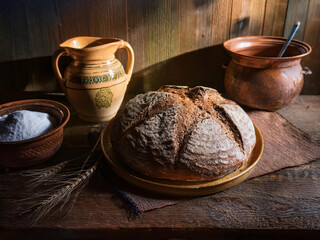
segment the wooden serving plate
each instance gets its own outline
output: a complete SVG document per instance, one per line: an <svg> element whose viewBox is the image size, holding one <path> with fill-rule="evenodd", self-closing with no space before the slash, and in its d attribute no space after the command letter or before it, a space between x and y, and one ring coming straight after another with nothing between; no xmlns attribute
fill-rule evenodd
<svg viewBox="0 0 320 240"><path fill-rule="evenodd" d="M112 121L110 121L103 130L101 134L101 145L105 158L102 160L106 162L105 166L109 166L114 173L124 180L136 186L150 191L173 196L197 196L206 195L222 191L238 184L245 180L251 173L261 157L263 150L263 139L261 133L255 125L256 140L256 144L247 163L239 169L219 179L202 181L182 181L168 180L149 177L138 173L130 169L119 160L114 153L110 139L110 130L112 126Z"/></svg>

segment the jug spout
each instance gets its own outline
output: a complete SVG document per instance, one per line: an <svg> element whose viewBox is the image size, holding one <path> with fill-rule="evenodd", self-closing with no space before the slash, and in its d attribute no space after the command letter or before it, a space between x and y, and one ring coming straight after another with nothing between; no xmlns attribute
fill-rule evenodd
<svg viewBox="0 0 320 240"><path fill-rule="evenodd" d="M59 45L62 48L66 51L68 55L74 59L74 60L85 61L91 60L96 61L106 60L114 58L114 55L118 48L122 46L124 41L120 39L114 38L91 37L81 36L82 37L77 37L69 39Z"/></svg>

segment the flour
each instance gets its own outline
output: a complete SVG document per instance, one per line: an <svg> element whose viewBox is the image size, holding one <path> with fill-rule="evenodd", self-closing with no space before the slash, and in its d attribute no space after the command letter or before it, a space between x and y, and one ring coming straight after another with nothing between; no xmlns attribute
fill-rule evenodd
<svg viewBox="0 0 320 240"><path fill-rule="evenodd" d="M54 128L57 124L57 120L49 114L40 112L25 110L19 110L3 116L0 116L0 142L13 142L18 141L25 140L39 136Z"/></svg>

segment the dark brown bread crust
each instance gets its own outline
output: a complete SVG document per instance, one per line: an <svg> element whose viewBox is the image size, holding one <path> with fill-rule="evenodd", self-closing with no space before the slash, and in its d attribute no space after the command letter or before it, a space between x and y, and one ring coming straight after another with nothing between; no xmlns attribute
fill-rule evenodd
<svg viewBox="0 0 320 240"><path fill-rule="evenodd" d="M219 178L241 167L248 159L255 144L256 139L253 125L247 114L235 103L222 97L216 90L204 87L187 88L174 86L164 86L158 90L138 95L127 103L118 113L115 118L111 133L111 139L114 150L123 162L135 171L151 177L178 180L205 180Z"/></svg>

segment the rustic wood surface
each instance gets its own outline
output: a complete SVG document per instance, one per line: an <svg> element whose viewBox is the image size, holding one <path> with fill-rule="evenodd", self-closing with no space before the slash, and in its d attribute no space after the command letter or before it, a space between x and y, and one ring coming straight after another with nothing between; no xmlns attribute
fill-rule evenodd
<svg viewBox="0 0 320 240"><path fill-rule="evenodd" d="M269 0L266 2L265 13L265 19L269 19L267 20L269 21L265 20L263 30L263 35L276 36L282 36L283 34L285 23L286 15L288 0Z"/></svg>
<svg viewBox="0 0 320 240"><path fill-rule="evenodd" d="M136 238L145 238L160 239L172 237L191 238L203 238L214 237L222 239L250 234L246 236L265 238L276 235L280 238L293 238L318 235L320 230L320 184L320 159L308 164L282 170L246 181L237 186L223 192L209 196L191 199L171 206L147 212L136 218L127 205L120 197L105 181L102 177L97 175L91 180L89 185L81 194L70 214L61 219L61 214L55 214L31 227L29 221L24 217L20 217L15 200L23 197L23 179L17 174L17 170L3 169L0 175L0 223L2 239L55 239L60 237L66 239L121 238L125 239L129 236ZM315 140L319 143L320 127L320 96L300 96L294 103L278 111L293 124L310 135ZM87 137L88 130L93 127L98 127L102 124L89 124L79 119L72 110L71 120L65 129L65 139L62 147L52 161L60 161L88 151L90 147ZM43 94L38 96L65 101L64 96ZM29 96L21 94L11 98L26 98Z"/></svg>
<svg viewBox="0 0 320 240"><path fill-rule="evenodd" d="M305 58L302 62L302 66L308 67L312 70L313 74L311 75L305 75L305 84L307 84L309 89L319 89L314 91L314 93L317 94L316 91L320 91L320 86L317 82L315 76L319 76L320 72L320 56L320 50L319 46L320 46L320 2L319 0L310 0L308 14L305 28L304 37L304 41L310 44L313 48L311 54ZM303 91L306 92L307 88Z"/></svg>
<svg viewBox="0 0 320 240"><path fill-rule="evenodd" d="M266 0L258 0L254 1L246 0L241 1L233 1L232 12L232 18L230 38L242 36L255 35L261 35L263 31L263 26L264 16L265 10Z"/></svg>
<svg viewBox="0 0 320 240"><path fill-rule="evenodd" d="M296 35L296 39L300 39L311 44L314 50L312 54L303 61L304 66L310 67L314 74L307 76L302 94L320 94L319 71L320 51L318 47L320 38L319 23L319 0L180 0L44 0L39 1L26 0L0 0L0 74L3 78L0 82L0 90L53 91L59 89L51 68L51 56L61 42L69 38L81 35L88 36L117 37L129 41L136 54L134 72L128 91L132 93L144 92L156 86L170 83L195 85L199 83L205 85L223 89L224 70L220 67L227 60L221 44L229 38L250 35L264 35L287 36L294 21L300 21L301 25ZM126 62L125 50L117 55L122 62ZM210 48L204 55L203 48Z"/></svg>

